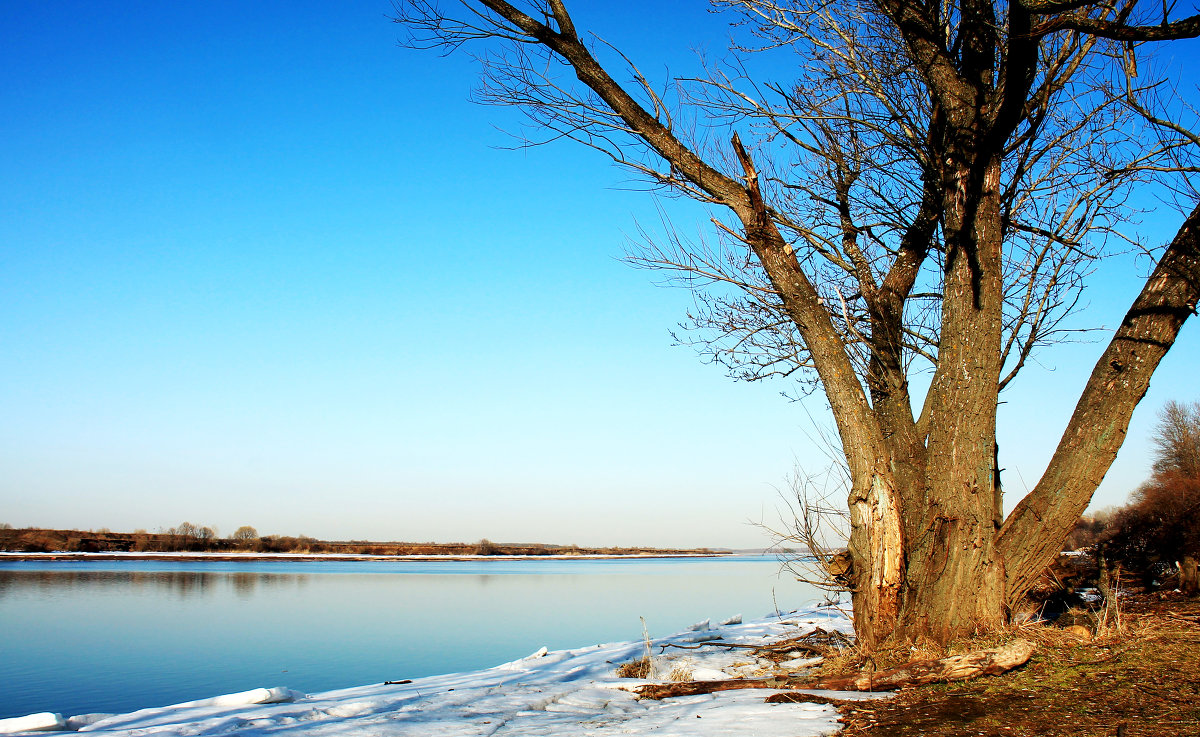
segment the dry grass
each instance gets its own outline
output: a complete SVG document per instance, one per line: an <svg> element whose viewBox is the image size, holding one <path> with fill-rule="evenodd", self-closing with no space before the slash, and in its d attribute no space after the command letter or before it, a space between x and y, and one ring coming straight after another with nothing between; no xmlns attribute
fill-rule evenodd
<svg viewBox="0 0 1200 737"><path fill-rule="evenodd" d="M1123 610L1102 623L1092 638L1081 637L1057 627L1032 625L1010 628L994 636L1032 640L1038 648L1028 665L1005 674L961 682L902 689L895 698L844 708L845 737L948 737L985 736L1068 737L1123 734L1127 737L1173 737L1200 732L1200 602L1146 596L1123 604Z"/></svg>
<svg viewBox="0 0 1200 737"><path fill-rule="evenodd" d="M621 664L617 669L616 673L618 677L625 678L652 679L655 674L655 663L652 655L653 651L652 643L644 617L640 617L643 633L643 652L642 656L631 661Z"/></svg>
<svg viewBox="0 0 1200 737"><path fill-rule="evenodd" d="M666 675L667 680L673 682L690 682L693 677L693 669L691 664L685 660L678 660L673 662Z"/></svg>
<svg viewBox="0 0 1200 737"><path fill-rule="evenodd" d="M1085 619L1081 617L1080 622L1088 621L1086 636L1041 622L1027 622L980 633L944 646L927 639L919 639L915 642L887 643L869 652L855 645L832 651L819 666L819 673L822 677L847 675L852 673L889 670L917 660L934 660L1004 646L1016 640L1029 640L1039 647L1060 647L1092 641L1099 645L1109 644L1130 636L1131 630L1121 613L1109 612L1107 617Z"/></svg>
<svg viewBox="0 0 1200 737"><path fill-rule="evenodd" d="M648 679L652 678L654 671L653 659L647 656L643 656L636 659L623 663L617 667L616 674L619 678Z"/></svg>

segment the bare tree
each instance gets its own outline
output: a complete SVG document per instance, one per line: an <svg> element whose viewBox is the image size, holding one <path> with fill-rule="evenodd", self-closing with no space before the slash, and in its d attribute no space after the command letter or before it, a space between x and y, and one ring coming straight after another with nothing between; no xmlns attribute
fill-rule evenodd
<svg viewBox="0 0 1200 737"><path fill-rule="evenodd" d="M850 578L859 641L869 647L887 638L926 636L941 641L999 624L1059 549L1115 456L1134 408L1200 294L1200 207L1187 218L1094 368L1045 475L1005 520L995 433L998 398L1038 347L1059 339L1094 259L1126 243L1130 185L1185 168L1173 157L1187 149L1146 131L1170 129L1171 119L1137 103L1129 84L1142 44L1200 35L1200 16L1178 19L1163 5L1143 12L1136 1L836 0L732 0L716 3L740 14L730 62L657 88L625 54L582 31L561 0L468 0L451 12L424 0L411 0L398 9L413 46L455 49L466 43L484 43L482 101L521 107L552 138L569 138L596 149L663 190L711 206L713 236L693 242L676 233L633 254L633 260L701 291L691 324L710 331L694 343L739 377L801 376L828 398L849 472ZM795 52L795 78L780 82L757 70L762 55ZM933 372L925 397L910 395L909 378L920 369Z"/></svg>
<svg viewBox="0 0 1200 737"><path fill-rule="evenodd" d="M1129 504L1116 512L1104 537L1108 553L1129 569L1141 574L1147 584L1174 570L1179 573L1179 587L1190 596L1200 593L1200 579L1197 572L1200 559L1200 413L1200 403L1186 404L1169 400L1160 412L1152 437L1155 447L1153 472L1149 480L1133 491Z"/></svg>
<svg viewBox="0 0 1200 737"><path fill-rule="evenodd" d="M1158 422L1151 438L1155 451L1153 470L1156 474L1176 473L1184 476L1200 479L1200 402L1182 403L1171 399L1160 409Z"/></svg>
<svg viewBox="0 0 1200 737"><path fill-rule="evenodd" d="M236 529L233 534L232 539L239 542L250 542L258 539L259 535L256 529L251 526L245 525Z"/></svg>

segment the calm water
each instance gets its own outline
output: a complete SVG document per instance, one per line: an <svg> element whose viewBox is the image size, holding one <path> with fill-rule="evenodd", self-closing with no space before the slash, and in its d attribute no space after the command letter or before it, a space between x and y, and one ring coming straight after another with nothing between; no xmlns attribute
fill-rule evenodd
<svg viewBox="0 0 1200 737"><path fill-rule="evenodd" d="M128 561L42 562L0 561L0 718L44 711L72 714L131 711L263 686L285 686L307 692L488 667L527 655L543 645L555 649L641 638L641 615L653 636L670 634L704 618L721 619L741 613L750 618L812 604L819 594L778 573L778 563L768 556L712 559L365 562L167 562Z"/></svg>

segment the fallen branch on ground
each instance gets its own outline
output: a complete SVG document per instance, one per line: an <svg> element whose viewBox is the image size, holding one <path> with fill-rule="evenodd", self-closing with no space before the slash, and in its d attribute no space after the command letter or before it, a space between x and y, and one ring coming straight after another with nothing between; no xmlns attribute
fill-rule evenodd
<svg viewBox="0 0 1200 737"><path fill-rule="evenodd" d="M1171 613L1167 616L1171 619L1176 620L1195 625L1200 625L1200 615L1188 615L1176 613Z"/></svg>
<svg viewBox="0 0 1200 737"><path fill-rule="evenodd" d="M700 649L706 647L720 647L730 649L742 649L751 650L764 655L782 655L797 652L804 652L824 656L829 653L829 649L800 643L789 643L784 646L768 646L711 641L694 645L688 645L672 643L665 643L661 645L660 652L665 652L667 648L688 649Z"/></svg>
<svg viewBox="0 0 1200 737"><path fill-rule="evenodd" d="M848 637L838 631L827 631L818 627L805 635L764 645L760 645L711 641L690 645L686 644L664 643L660 646L660 654L669 648L686 649L700 649L706 647L717 647L752 650L766 657L776 657L798 652L803 652L825 657L829 656L832 652L852 644Z"/></svg>
<svg viewBox="0 0 1200 737"><path fill-rule="evenodd" d="M659 700L667 698L711 693L720 691L753 688L774 689L786 689L817 688L810 685L811 680L807 679L780 677L771 678L678 682L663 684L648 684L633 689L639 697Z"/></svg>
<svg viewBox="0 0 1200 737"><path fill-rule="evenodd" d="M837 706L861 703L859 698L841 699L822 695L793 692L773 694L764 699L766 703L810 703L832 705Z"/></svg>
<svg viewBox="0 0 1200 737"><path fill-rule="evenodd" d="M1001 647L933 660L914 661L893 669L872 673L863 673L849 676L819 679L817 688L836 690L890 690L907 685L916 685L939 682L965 680L985 675L995 675L1006 672L1026 663L1033 654L1034 644L1025 640L1017 640Z"/></svg>
<svg viewBox="0 0 1200 737"><path fill-rule="evenodd" d="M913 661L897 668L873 673L859 673L854 675L811 679L786 677L650 684L637 688L636 693L643 698L659 699L746 688L852 690L867 691L892 690L902 686L971 679L979 676L1000 674L1027 663L1034 650L1034 644L1024 640L1018 640L1001 647L933 660Z"/></svg>

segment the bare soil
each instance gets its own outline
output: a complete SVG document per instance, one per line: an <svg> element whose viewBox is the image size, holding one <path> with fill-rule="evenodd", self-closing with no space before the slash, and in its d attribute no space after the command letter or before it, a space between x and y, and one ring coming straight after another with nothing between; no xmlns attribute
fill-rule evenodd
<svg viewBox="0 0 1200 737"><path fill-rule="evenodd" d="M1028 664L1016 671L966 682L907 688L890 699L842 706L843 737L889 737L1040 736L1189 737L1200 734L1200 601L1187 600L1176 594L1150 593L1124 599L1121 630L1106 630L1089 642L1048 626L1035 639L1039 647Z"/></svg>

